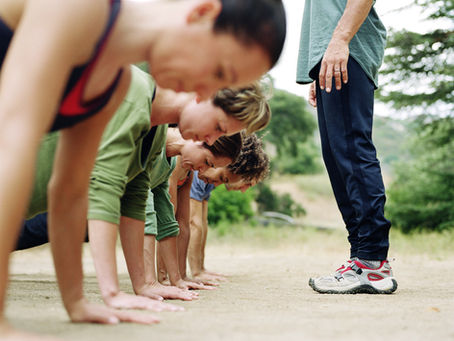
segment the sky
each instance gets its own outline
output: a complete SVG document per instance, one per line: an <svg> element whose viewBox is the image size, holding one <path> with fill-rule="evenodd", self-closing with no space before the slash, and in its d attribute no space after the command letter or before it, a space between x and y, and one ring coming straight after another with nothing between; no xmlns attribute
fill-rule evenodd
<svg viewBox="0 0 454 341"><path fill-rule="evenodd" d="M283 0L287 16L287 36L282 55L276 66L269 72L274 79L276 88L284 89L293 93L307 98L308 92L308 85L296 85L296 66L302 18L305 0ZM396 9L414 2L411 0L401 0L397 1L383 0L377 0L375 6L376 11L387 28L400 29L406 28L416 31L424 30L426 26L421 24L420 20L422 15L419 9L407 9L403 12L396 12Z"/></svg>

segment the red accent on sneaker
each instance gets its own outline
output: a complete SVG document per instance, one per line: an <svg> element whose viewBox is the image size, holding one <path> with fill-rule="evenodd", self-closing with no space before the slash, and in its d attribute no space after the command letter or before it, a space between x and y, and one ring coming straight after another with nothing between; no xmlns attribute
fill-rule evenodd
<svg viewBox="0 0 454 341"><path fill-rule="evenodd" d="M376 273L371 273L367 275L368 279L371 281L378 281L384 279L384 277Z"/></svg>
<svg viewBox="0 0 454 341"><path fill-rule="evenodd" d="M371 268L370 268L364 264L360 261L354 261L354 262L359 268L368 269L373 269Z"/></svg>
<svg viewBox="0 0 454 341"><path fill-rule="evenodd" d="M338 272L344 269L345 267L343 264L340 268L336 269L336 271L334 272Z"/></svg>

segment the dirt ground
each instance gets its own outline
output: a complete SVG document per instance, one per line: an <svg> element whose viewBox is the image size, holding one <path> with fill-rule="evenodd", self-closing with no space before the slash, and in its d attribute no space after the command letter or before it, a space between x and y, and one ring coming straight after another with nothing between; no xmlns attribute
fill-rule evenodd
<svg viewBox="0 0 454 341"><path fill-rule="evenodd" d="M407 254L393 249L390 255L396 259L392 264L400 288L392 295L323 295L315 293L306 283L311 275L330 273L344 260L347 248L343 232L328 233L322 231L282 243L261 245L243 240L237 243L215 240L210 243L207 252L207 268L227 274L230 278L216 290L201 292L199 301L174 303L184 306L185 311L176 313L156 313L162 320L159 325L147 326L128 324L109 326L69 323L60 301L48 246L13 254L7 314L11 323L19 328L37 333L54 335L66 340L126 341L139 340L186 340L190 341L219 340L365 340L454 340L454 255ZM92 301L101 301L88 249L85 253L86 293ZM130 292L131 288L123 261L119 251L119 266L121 285L124 290Z"/></svg>

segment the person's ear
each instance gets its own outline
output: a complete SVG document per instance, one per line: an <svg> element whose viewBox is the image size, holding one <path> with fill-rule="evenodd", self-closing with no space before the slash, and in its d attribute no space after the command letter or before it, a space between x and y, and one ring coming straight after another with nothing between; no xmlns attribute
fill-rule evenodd
<svg viewBox="0 0 454 341"><path fill-rule="evenodd" d="M200 96L198 95L197 94L195 100L198 105L200 102L202 102L202 100Z"/></svg>
<svg viewBox="0 0 454 341"><path fill-rule="evenodd" d="M217 17L221 11L222 5L220 0L200 0L196 6L191 9L187 16L187 23L192 23L208 21L214 21Z"/></svg>

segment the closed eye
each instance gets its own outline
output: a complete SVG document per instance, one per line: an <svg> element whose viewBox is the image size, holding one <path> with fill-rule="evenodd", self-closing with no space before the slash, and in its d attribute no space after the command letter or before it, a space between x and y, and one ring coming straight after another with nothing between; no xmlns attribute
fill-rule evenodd
<svg viewBox="0 0 454 341"><path fill-rule="evenodd" d="M218 80L224 80L225 78L225 74L224 70L222 66L220 66L216 69L215 74L215 78Z"/></svg>
<svg viewBox="0 0 454 341"><path fill-rule="evenodd" d="M223 134L227 134L227 131L222 128L220 124L217 124L216 130L221 133Z"/></svg>

